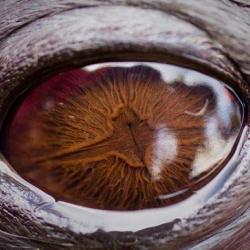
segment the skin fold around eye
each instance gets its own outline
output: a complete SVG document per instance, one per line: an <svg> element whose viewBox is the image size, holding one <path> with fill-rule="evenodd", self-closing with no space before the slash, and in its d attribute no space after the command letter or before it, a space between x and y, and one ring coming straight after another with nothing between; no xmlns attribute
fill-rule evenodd
<svg viewBox="0 0 250 250"><path fill-rule="evenodd" d="M16 7L15 1L6 1L1 9L0 38L0 100L1 126L14 99L33 85L45 82L43 76L53 76L57 72L63 71L67 68L75 68L100 61L130 60L143 60L177 64L188 67L218 78L241 93L246 105L247 113L249 92L246 82L249 76L249 52L248 48L249 34L249 10L230 1L173 1L93 1L93 7L85 0L68 2L48 1L37 4L22 0ZM246 124L231 162L210 182L216 181L221 176L225 186L216 185L216 189L211 191L212 195L200 209L202 199L183 210L175 207L165 214L161 208L142 213L98 212L89 208L84 209L61 202L56 202L49 196L20 178L6 162L3 156L1 163L0 228L1 246L55 249L78 248L106 249L119 248L179 249L183 248L204 249L230 247L234 249L247 245L249 222L249 171L248 114L245 115Z"/></svg>

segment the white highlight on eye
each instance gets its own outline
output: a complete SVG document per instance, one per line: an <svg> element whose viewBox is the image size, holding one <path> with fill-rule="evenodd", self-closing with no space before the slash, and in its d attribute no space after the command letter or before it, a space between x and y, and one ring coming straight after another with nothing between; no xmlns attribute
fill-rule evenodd
<svg viewBox="0 0 250 250"><path fill-rule="evenodd" d="M198 149L198 152L192 167L191 178L195 177L204 172L208 170L217 164L221 164L221 163L229 154L235 142L237 137L237 133L231 136L230 138L226 139L223 138L219 129L219 121L212 116L207 122L207 124L205 132L206 136L206 140L205 144Z"/></svg>
<svg viewBox="0 0 250 250"><path fill-rule="evenodd" d="M158 198L162 200L167 199L169 199L180 195L181 194L182 194L188 191L188 189L186 188L185 189L169 194L163 195L159 195Z"/></svg>
<svg viewBox="0 0 250 250"><path fill-rule="evenodd" d="M199 116L203 116L205 113L209 103L208 99L207 98L203 106L200 110L201 111L196 112L186 111L183 113L193 116L197 116L195 117Z"/></svg>
<svg viewBox="0 0 250 250"><path fill-rule="evenodd" d="M229 95L225 94L227 93L222 94L220 94L226 91L227 91L223 83L218 84L218 80L212 78L208 76L205 76L198 72L192 71L187 71L183 77L183 80L187 86L195 86L201 84L208 87L212 89L214 94L216 95L216 101L217 111L221 121L225 127L229 127L231 123L231 113L233 109L232 106L233 105Z"/></svg>
<svg viewBox="0 0 250 250"><path fill-rule="evenodd" d="M155 144L154 148L152 165L149 169L153 180L158 180L162 177L161 176L162 169L172 162L175 158L177 154L177 140L175 135L167 128L163 128L159 130L158 130L155 136Z"/></svg>
<svg viewBox="0 0 250 250"><path fill-rule="evenodd" d="M141 65L140 63L132 62L128 62L114 63L110 62L108 63L104 63L88 65L83 68L85 71L92 72L104 67L104 66L107 67L132 67L136 66Z"/></svg>
<svg viewBox="0 0 250 250"><path fill-rule="evenodd" d="M169 65L165 64L165 65L157 63L137 62L120 62L122 63L114 62L107 62L109 63L104 63L89 65L84 67L83 69L89 72L92 72L104 67L130 67L141 66L143 65L152 67L158 71L161 75L162 80L166 82L168 84L172 84L176 82L174 81L179 81L183 80L184 74L190 70L187 69L178 67L173 65Z"/></svg>

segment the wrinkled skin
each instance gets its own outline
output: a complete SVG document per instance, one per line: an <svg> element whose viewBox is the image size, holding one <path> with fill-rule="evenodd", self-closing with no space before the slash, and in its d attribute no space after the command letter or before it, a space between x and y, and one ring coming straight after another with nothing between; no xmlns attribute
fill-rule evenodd
<svg viewBox="0 0 250 250"><path fill-rule="evenodd" d="M250 79L250 7L247 0L189 0L155 0L103 0L97 1L73 0L33 1L1 0L0 16L0 120L2 121L14 97L21 91L28 88L32 81L39 81L41 75L48 75L69 65L76 66L102 60L111 60L115 58L130 60L137 59L174 62L180 64L186 64L190 67L220 78L240 87L248 104L249 94L248 83ZM20 182L1 170L0 183L0 249L123 249L249 249L250 239L250 181L247 165L243 177L235 180L234 189L237 185L237 191L229 187L226 191L220 194L216 202L207 204L199 211L199 215L182 222L177 219L153 228L149 228L134 232L108 232L101 229L93 233L85 233L83 225L58 211L55 201ZM245 157L248 148L247 144L242 151L241 160L238 164L249 163ZM71 224L78 225L76 230ZM183 60L178 59L181 55Z"/></svg>

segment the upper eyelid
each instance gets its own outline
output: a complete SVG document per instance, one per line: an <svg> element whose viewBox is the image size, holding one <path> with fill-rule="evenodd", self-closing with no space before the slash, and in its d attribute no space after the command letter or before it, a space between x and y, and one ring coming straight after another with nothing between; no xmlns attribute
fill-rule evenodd
<svg viewBox="0 0 250 250"><path fill-rule="evenodd" d="M160 10L161 12L169 15L173 15L181 19L189 22L197 28L205 32L214 40L221 41L225 46L225 50L231 52L230 37L233 41L241 38L241 42L238 46L247 54L248 52L244 50L244 45L247 49L248 45L244 43L248 40L248 22L249 12L243 5L229 0L226 4L222 2L216 2L216 4L211 4L208 9L204 9L202 3L198 2L189 2L182 0L177 3L174 1L152 1L148 0L142 1L123 1L123 0L115 2L93 0L90 4L89 0L80 2L76 0L70 1L64 1L56 0L52 2L31 3L27 2L16 3L15 1L6 1L2 3L2 9L0 27L0 41L16 31L39 19L48 17L72 10L82 8L87 8L107 6L131 6L143 9ZM237 56L235 58L235 48L232 48L233 57L228 59L238 61L241 65L242 57L238 60ZM222 21L221 17L227 20L227 25ZM237 12L230 9L237 6ZM222 35L220 34L224 27L225 33ZM238 27L239 21L241 18L240 27ZM229 38L223 40L224 36Z"/></svg>
<svg viewBox="0 0 250 250"><path fill-rule="evenodd" d="M224 50L222 46L215 41L210 39L208 33L203 30L192 23L189 23L182 18L177 15L176 16L171 13L165 13L158 10L149 10L152 12L158 13L163 16L162 13L168 18L164 24L164 29L160 29L156 32L152 29L158 29L158 27L154 26L154 23L148 26L147 23L153 22L151 21L150 15L147 19L139 17L136 19L141 19L137 24L135 21L135 25L143 24L143 29L139 30L139 33L136 26L131 26L131 20L126 24L123 23L120 28L118 24L106 28L112 30L112 28L124 30L130 36L142 35L143 39L151 39L148 34L146 27L147 24L149 31L154 35L158 36L157 39L165 39L164 43L172 45L172 43L167 40L172 39L176 39L174 42L178 44L178 48L181 47L182 42L186 50L188 48L188 52L195 57L199 57L203 60L212 60L211 65L213 64L217 66L223 70L227 71L232 74L234 73L231 64L231 68L226 66L230 65L230 63L227 59L227 55ZM37 27L39 29L39 33L43 31L42 29L43 27L45 31L48 27L48 23L49 19L58 18L57 21L62 17L64 18L68 14L67 11L71 12L68 16L74 17L75 13L80 9L73 9L73 10L69 8L61 12L52 14L50 13L36 17L34 20L28 21L20 26L13 28L6 32L5 36L12 35L16 37L16 43L20 39L27 38L27 34L31 38ZM89 16L93 15L93 20L97 18L97 26L98 26L98 19L101 17L100 12L107 11L111 9L117 9L117 11L120 11L120 15L122 16L123 7L126 13L128 9L132 10L133 9L137 11L144 11L145 14L147 10L136 7L114 6L106 8L105 4L104 6L97 8L90 7L95 10L91 14L90 12L91 10L87 12L87 16L84 17L84 21L89 19ZM7 36L6 39L0 39L0 45L3 50L8 49L9 43ZM169 21L172 25L172 20L175 20L176 24L181 23L184 27L178 27L182 29L170 27L168 23ZM213 55L204 55L196 53L201 49L203 53L206 51ZM125 30L130 28L133 27L137 32L128 32ZM86 24L87 29L85 31L93 32L91 31L93 30L87 28L92 25ZM197 51L192 47L192 43L197 47ZM99 12L99 15L95 15L95 11ZM98 33L98 27L96 29L96 36ZM100 20L100 29L102 24ZM177 43L180 38L180 44ZM32 44L29 44L31 50ZM44 20L45 25L42 24ZM121 17L121 21L122 19L125 17ZM161 27L161 24L157 25ZM41 39L45 39L42 36ZM7 45L5 44L7 39ZM151 16L155 18L152 14ZM115 33L115 30L112 32ZM24 33L24 36L21 34ZM53 24L53 20L51 23Z"/></svg>

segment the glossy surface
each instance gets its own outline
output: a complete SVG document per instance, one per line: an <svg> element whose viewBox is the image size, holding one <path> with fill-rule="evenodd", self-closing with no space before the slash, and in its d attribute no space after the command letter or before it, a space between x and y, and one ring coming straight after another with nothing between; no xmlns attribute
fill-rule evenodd
<svg viewBox="0 0 250 250"><path fill-rule="evenodd" d="M237 96L222 83L216 80L192 70L166 64L130 62L131 63L108 63L92 65L58 74L32 90L17 109L10 122L10 126L6 129L4 151L7 158L20 175L60 199L84 206L107 210L128 210L160 207L177 203L188 197L210 181L226 164L231 155L233 147L240 133L243 117L241 104Z"/></svg>

